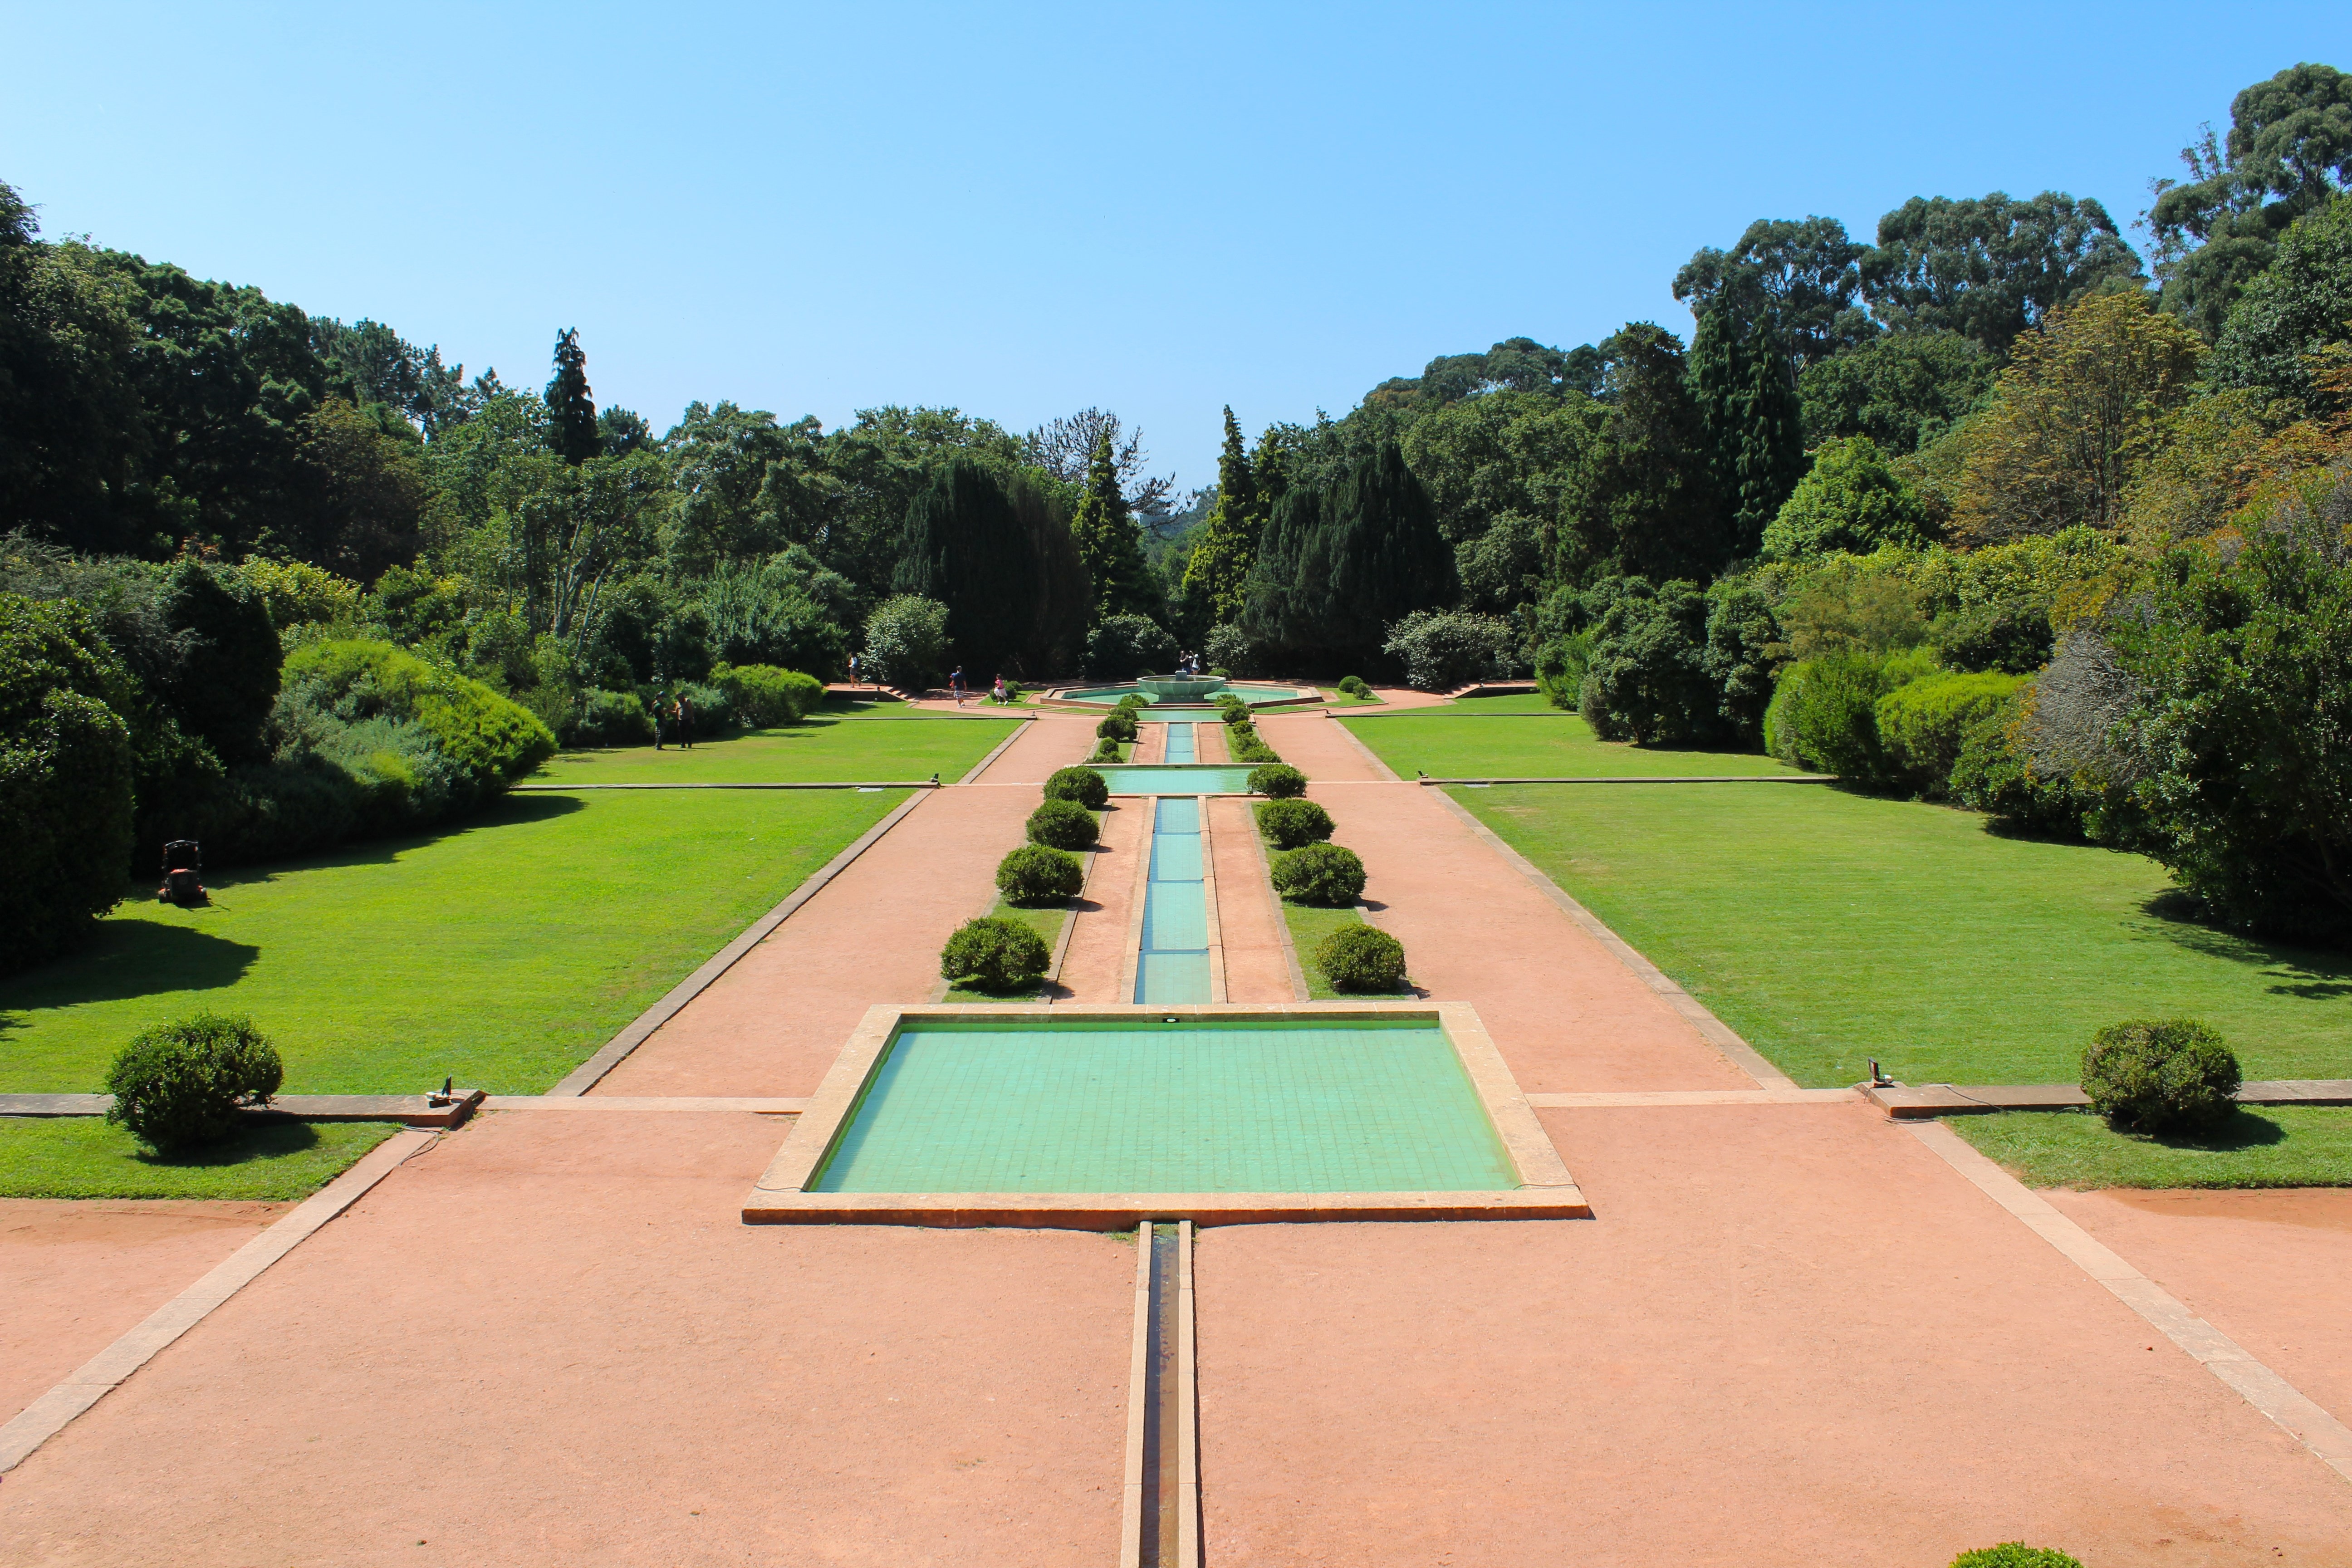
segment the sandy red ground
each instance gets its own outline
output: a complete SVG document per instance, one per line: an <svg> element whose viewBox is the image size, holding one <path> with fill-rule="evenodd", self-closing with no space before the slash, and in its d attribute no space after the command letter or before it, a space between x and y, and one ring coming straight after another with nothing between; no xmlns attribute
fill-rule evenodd
<svg viewBox="0 0 2352 1568"><path fill-rule="evenodd" d="M2352 1564L2352 1488L1905 1132L1858 1105L1547 1110L1543 1120L1596 1211L1591 1222L1232 1227L1204 1236L1198 1256L1203 1500L1211 1564L1943 1564L1959 1549L2021 1537L2071 1549L2094 1568L2129 1564ZM31 1563L1102 1563L1116 1554L1133 1253L1125 1240L1074 1233L742 1226L740 1201L784 1134L782 1121L730 1112L486 1116L395 1173L0 1482L0 1562ZM1262 722L1367 861L1371 917L1405 941L1414 976L1438 997L1473 1002L1528 1090L1740 1087L1748 1080L1420 787L1383 784L1335 723L1302 714ZM979 910L1045 773L1089 749L1090 718L1033 723L977 787L940 791L604 1082L609 1093L808 1093L868 1005L929 995L938 934ZM2352 1194L2053 1194L2063 1210L2338 1415L2352 1415ZM0 1245L17 1384L37 1386L224 1256L265 1215L201 1230L89 1211L99 1241ZM1144 814L1115 811L1065 971L1080 1000L1116 1000ZM1236 1000L1276 999L1279 917L1248 864L1240 806L1212 814L1230 980Z"/></svg>

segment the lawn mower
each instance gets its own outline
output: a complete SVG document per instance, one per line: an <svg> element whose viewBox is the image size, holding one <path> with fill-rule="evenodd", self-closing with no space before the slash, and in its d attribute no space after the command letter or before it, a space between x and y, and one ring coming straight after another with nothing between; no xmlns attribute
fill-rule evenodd
<svg viewBox="0 0 2352 1568"><path fill-rule="evenodd" d="M156 895L159 900L184 907L208 904L208 892L197 876L201 869L201 854L198 841L183 839L166 842L163 854L163 879Z"/></svg>

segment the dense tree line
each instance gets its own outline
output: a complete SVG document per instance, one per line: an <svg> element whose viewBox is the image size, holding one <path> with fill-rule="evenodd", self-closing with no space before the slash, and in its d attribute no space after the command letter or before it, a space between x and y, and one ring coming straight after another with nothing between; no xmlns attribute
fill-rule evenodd
<svg viewBox="0 0 2352 1568"><path fill-rule="evenodd" d="M2238 843L2262 812L2222 810L2192 745L2250 746L2289 773L2343 765L2326 748L2155 716L2203 703L2189 671L2221 658L2230 615L2310 617L2340 588L2352 390L2352 78L2305 63L2239 93L2228 129L2185 150L2188 180L2155 183L2147 265L2101 204L2060 191L1905 199L1864 240L1832 217L1760 218L1726 246L1701 247L1671 280L1689 330L1640 321L1572 349L1516 337L1379 384L1348 414L1245 435L1228 409L1214 487L1181 498L1114 414L1090 407L1023 435L951 408L872 408L842 426L698 402L667 432L596 400L582 337L559 333L542 392L473 376L378 321L331 321L247 289L77 241L43 242L31 208L0 185L0 530L14 531L4 590L96 617L20 631L26 648L95 637L72 691L114 685L142 823L157 801L242 789L246 823L268 820L292 769L356 752L255 682L235 723L205 711L188 663L260 639L289 658L316 645L379 644L530 714L553 740L582 743L636 732L648 700L687 685L723 705L730 670L773 666L833 678L854 652L888 678L1129 676L1196 648L1234 674L1402 675L1426 686L1526 670L1605 734L1651 743L1763 746L1869 786L1952 795L2027 826L2149 847L2229 918L2314 931L2351 923L2342 797L2284 784L2260 800L2301 802L2294 898L2251 892ZM257 595L268 632L200 629ZM2337 657L2300 631L2263 644Z"/></svg>

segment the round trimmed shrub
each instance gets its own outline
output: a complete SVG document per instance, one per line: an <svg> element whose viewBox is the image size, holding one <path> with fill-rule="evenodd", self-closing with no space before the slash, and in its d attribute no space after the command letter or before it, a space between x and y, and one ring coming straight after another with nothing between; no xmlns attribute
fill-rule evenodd
<svg viewBox="0 0 2352 1568"><path fill-rule="evenodd" d="M2082 1060L2082 1084L2094 1110L2116 1123L2147 1134L2210 1130L2232 1116L2242 1079L2240 1063L2217 1031L2193 1019L2128 1020L2098 1030Z"/></svg>
<svg viewBox="0 0 2352 1568"><path fill-rule="evenodd" d="M1343 926L1327 935L1316 947L1313 960L1336 991L1370 993L1395 992L1403 986L1406 972L1405 954L1400 941L1386 931L1360 923Z"/></svg>
<svg viewBox="0 0 2352 1568"><path fill-rule="evenodd" d="M1138 691L1130 691L1121 695L1115 705L1118 710L1125 710L1131 713L1149 706L1149 700Z"/></svg>
<svg viewBox="0 0 2352 1568"><path fill-rule="evenodd" d="M1137 739L1138 724L1133 710L1120 709L1103 718L1097 726L1096 734L1100 739L1119 742L1131 742Z"/></svg>
<svg viewBox="0 0 2352 1568"><path fill-rule="evenodd" d="M1372 696L1371 688L1359 677L1353 675L1341 679L1336 685L1336 689L1348 695L1361 699L1368 699Z"/></svg>
<svg viewBox="0 0 2352 1568"><path fill-rule="evenodd" d="M1307 776L1297 768L1278 763L1271 763L1253 768L1246 780L1250 792L1275 799L1293 798L1303 795L1307 784Z"/></svg>
<svg viewBox="0 0 2352 1568"><path fill-rule="evenodd" d="M1964 1552L1953 1560L1950 1568L2084 1568L2080 1560L2063 1552L2053 1549L2031 1547L2020 1541Z"/></svg>
<svg viewBox="0 0 2352 1568"><path fill-rule="evenodd" d="M1228 752L1235 762L1256 764L1273 764L1281 762L1279 754L1265 742L1252 725L1243 724L1231 727L1227 731Z"/></svg>
<svg viewBox="0 0 2352 1568"><path fill-rule="evenodd" d="M1047 799L1029 816L1026 826L1027 837L1034 843L1060 850L1076 850L1093 847L1098 839L1099 825L1091 812L1079 802L1069 799Z"/></svg>
<svg viewBox="0 0 2352 1568"><path fill-rule="evenodd" d="M1061 768L1049 777L1043 789L1045 800L1074 800L1091 810L1102 809L1108 803L1109 795L1108 782L1102 773L1086 765Z"/></svg>
<svg viewBox="0 0 2352 1568"><path fill-rule="evenodd" d="M266 1104L283 1080L280 1056L247 1017L206 1014L146 1029L132 1038L110 1067L103 1087L116 1098L106 1120L126 1128L159 1152L168 1154L218 1142L238 1130L240 1106Z"/></svg>
<svg viewBox="0 0 2352 1568"><path fill-rule="evenodd" d="M1041 935L1025 924L1006 918L991 916L968 921L951 935L941 952L941 977L992 991L1004 991L1034 984L1050 963L1051 952Z"/></svg>
<svg viewBox="0 0 2352 1568"><path fill-rule="evenodd" d="M1253 724L1252 710L1244 701L1227 693L1220 693L1216 705L1220 710L1223 722L1230 726Z"/></svg>
<svg viewBox="0 0 2352 1568"><path fill-rule="evenodd" d="M1315 843L1273 857L1270 874L1274 887L1281 895L1301 904L1341 908L1352 904L1362 890L1366 879L1362 862L1353 851L1329 843Z"/></svg>
<svg viewBox="0 0 2352 1568"><path fill-rule="evenodd" d="M1012 903L1027 905L1062 902L1076 896L1084 883L1084 868L1076 856L1038 842L1018 847L1004 857L997 869L995 880L1000 892Z"/></svg>
<svg viewBox="0 0 2352 1568"><path fill-rule="evenodd" d="M1088 761L1097 763L1118 763L1122 760L1118 742L1106 739L1098 742Z"/></svg>
<svg viewBox="0 0 2352 1568"><path fill-rule="evenodd" d="M1255 813L1260 832L1280 850L1296 849L1307 844L1329 839L1334 830L1334 823L1321 805L1299 798L1281 798L1256 804Z"/></svg>

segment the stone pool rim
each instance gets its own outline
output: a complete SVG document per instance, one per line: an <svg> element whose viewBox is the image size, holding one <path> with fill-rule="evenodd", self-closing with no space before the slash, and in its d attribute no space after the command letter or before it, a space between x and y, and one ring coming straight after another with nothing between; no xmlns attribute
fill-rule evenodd
<svg viewBox="0 0 2352 1568"><path fill-rule="evenodd" d="M1363 1221L1591 1218L1593 1213L1471 1004L1413 1001L1169 1005L1072 1007L1039 1004L912 1006L885 1004L869 1008L741 1207L745 1224L862 1224L1126 1230L1143 1223L1190 1220L1200 1226L1329 1220ZM1505 1190L1295 1193L981 1193L915 1194L829 1193L808 1191L840 1140L898 1032L911 1022L988 1019L1110 1023L1170 1018L1241 1023L1370 1016L1436 1024L1452 1047L1520 1184Z"/></svg>
<svg viewBox="0 0 2352 1568"><path fill-rule="evenodd" d="M1136 682L1096 681L1056 684L1036 694L1040 706L1098 713L1106 711L1114 703L1075 697L1072 693L1098 691ZM1256 680L1234 679L1228 682L1232 687L1291 690L1292 696L1249 700L1247 704L1254 710L1257 710L1320 704L1325 700L1319 688L1293 681L1276 679ZM1210 700L1194 703L1172 701L1150 705L1166 711L1176 710L1217 714L1218 710Z"/></svg>

